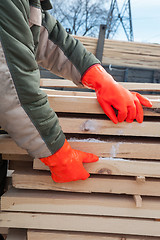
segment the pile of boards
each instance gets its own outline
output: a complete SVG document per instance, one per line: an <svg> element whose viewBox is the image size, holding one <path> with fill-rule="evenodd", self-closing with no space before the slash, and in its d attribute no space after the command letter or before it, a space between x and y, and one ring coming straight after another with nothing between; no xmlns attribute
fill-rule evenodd
<svg viewBox="0 0 160 240"><path fill-rule="evenodd" d="M55 89L44 89L48 95L50 104L56 112L59 117L60 123L67 138L73 148L98 155L100 159L98 162L90 164L84 164L86 170L90 172L91 176L87 180L67 183L57 183L53 182L48 168L37 159L30 157L24 149L19 148L13 140L8 135L2 134L0 137L0 151L3 159L9 161L9 169L14 171L11 177L12 181L9 185L8 189L1 199L0 228L9 229L8 239L25 240L49 240L53 239L64 240L82 240L87 239L98 240L156 240L160 239L160 123L160 99L159 95L147 95L153 104L152 108L144 108L144 122L140 124L136 122L130 123L123 122L116 125L109 120L104 114L96 99L95 92L83 92L82 89L74 91L70 90L75 86L67 80L61 80L59 84L69 90L65 91L56 90L58 86L57 81L44 79L40 82L42 86L49 86ZM121 83L128 89L138 91L147 91L160 92L160 85L156 84Z"/></svg>
<svg viewBox="0 0 160 240"><path fill-rule="evenodd" d="M159 70L160 68L160 45L158 44L131 42L124 41L120 41L105 39L104 42L104 46L102 60L102 65L113 65L138 68L152 69L156 69ZM96 55L96 51L98 39L96 38L75 36L75 38L79 39L88 50L89 51Z"/></svg>

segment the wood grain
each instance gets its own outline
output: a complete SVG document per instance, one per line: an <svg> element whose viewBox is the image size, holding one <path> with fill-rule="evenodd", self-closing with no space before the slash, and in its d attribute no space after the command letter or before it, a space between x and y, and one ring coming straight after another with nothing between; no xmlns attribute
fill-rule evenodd
<svg viewBox="0 0 160 240"><path fill-rule="evenodd" d="M152 220L140 219L121 218L109 217L87 216L60 214L48 214L26 213L4 212L0 214L0 227L5 225L9 227L19 228L40 229L53 230L57 230L61 231L63 230L68 231L89 232L96 233L94 232L105 233L128 234L146 236L151 236L160 237L160 222Z"/></svg>
<svg viewBox="0 0 160 240"><path fill-rule="evenodd" d="M39 171L34 170L26 171L15 171L12 176L13 186L16 188L25 189L29 189L48 190L72 192L95 193L107 193L122 194L137 195L156 196L160 196L160 180L156 179L147 180L144 184L140 184L136 182L136 179L124 177L93 177L93 176L89 178L84 181L81 180L73 182L65 183L55 183L52 179L49 172Z"/></svg>

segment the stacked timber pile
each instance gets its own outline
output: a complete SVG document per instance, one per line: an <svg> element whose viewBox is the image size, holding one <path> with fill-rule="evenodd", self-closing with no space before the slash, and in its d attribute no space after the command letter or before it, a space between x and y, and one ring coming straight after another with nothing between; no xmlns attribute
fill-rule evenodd
<svg viewBox="0 0 160 240"><path fill-rule="evenodd" d="M63 240L67 239L74 240L82 240L87 239L98 240L156 240L160 239L160 150L159 146L160 140L160 99L158 95L148 95L153 104L152 109L144 108L144 122L140 124L136 122L130 123L121 123L116 125L109 120L104 114L96 99L95 93L91 93L76 91L60 91L55 89L60 86L55 85L55 81L43 79L40 84L54 87L54 90L44 89L47 93L51 105L57 113L63 130L68 140L73 148L88 152L92 152L100 157L99 162L84 165L87 170L91 173L91 177L84 181L79 181L67 183L57 183L53 182L48 168L44 165L38 159L34 159L28 155L26 151L18 147L14 141L7 135L3 134L0 139L0 152L4 160L9 160L9 168L14 171L12 175L12 187L1 197L0 228L9 228L9 234L12 238L17 240L22 239L35 240L39 240L43 239L48 240L55 239ZM130 90L151 91L160 91L160 85L156 84L137 84L129 83L125 86ZM74 87L66 80L61 80L60 85L63 82L68 90Z"/></svg>
<svg viewBox="0 0 160 240"><path fill-rule="evenodd" d="M97 38L85 37L75 36L75 38L79 39L87 49L95 55L100 59L102 58L102 64L106 71L111 74L116 81L121 82L125 81L126 82L131 82L154 83L160 83L160 44L151 44L131 42L119 41L104 39L104 49ZM42 78L60 78L45 69L40 68Z"/></svg>
<svg viewBox="0 0 160 240"><path fill-rule="evenodd" d="M155 69L159 70L160 68L160 46L159 44L141 43L132 42L120 41L105 39L104 43L104 47L102 61L102 65L113 65L131 67L138 68ZM79 39L87 49L95 55L96 55L96 51L98 39L96 38L75 36L75 38Z"/></svg>
<svg viewBox="0 0 160 240"><path fill-rule="evenodd" d="M102 64L106 71L111 74L116 81L121 82L125 81L126 82L132 82L153 83L160 83L160 44L151 44L131 42L120 41L112 40L105 39L104 44L104 49L99 43L97 38L85 37L75 36L75 38L79 39L87 49L95 55L98 54L102 55ZM40 68L42 78L60 78L45 69ZM101 60L101 56L96 56L99 57Z"/></svg>

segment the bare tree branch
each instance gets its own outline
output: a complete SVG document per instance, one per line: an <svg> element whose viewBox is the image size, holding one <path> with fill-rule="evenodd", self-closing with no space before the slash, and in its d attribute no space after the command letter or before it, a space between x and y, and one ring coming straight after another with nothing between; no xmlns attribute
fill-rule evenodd
<svg viewBox="0 0 160 240"><path fill-rule="evenodd" d="M63 25L66 28L70 28L73 34L76 35L83 35L98 36L99 28L100 24L106 24L107 15L108 11L107 10L106 1L102 0L63 0L63 4L61 0L52 0L53 5L53 9L51 10L51 14L55 16Z"/></svg>

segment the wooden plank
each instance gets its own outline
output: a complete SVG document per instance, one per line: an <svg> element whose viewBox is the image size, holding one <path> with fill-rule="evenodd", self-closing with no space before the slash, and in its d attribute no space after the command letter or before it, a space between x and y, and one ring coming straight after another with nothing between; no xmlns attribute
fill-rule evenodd
<svg viewBox="0 0 160 240"><path fill-rule="evenodd" d="M118 54L122 54L122 57L126 56L128 54L133 54L130 56L137 57L137 59L140 59L140 57L148 57L148 61L152 59L152 57L156 57L158 59L160 56L160 52L158 48L156 49L152 48L146 49L146 47L142 46L143 47L138 46L128 45L124 44L120 46L120 44L119 43L119 48L116 46L112 45L109 46L105 45L104 48L103 54L104 56L111 55L111 54L117 56ZM115 48L116 47L118 48Z"/></svg>
<svg viewBox="0 0 160 240"><path fill-rule="evenodd" d="M145 62L136 60L128 59L121 59L121 57L114 59L112 58L114 57L107 57L103 56L102 61L102 65L110 65L110 64L118 66L139 68L150 69L155 69L155 70L159 69L159 64L155 64L155 61L149 61L149 62L144 64L144 63Z"/></svg>
<svg viewBox="0 0 160 240"><path fill-rule="evenodd" d="M160 162L155 162L151 161L151 162L138 160L138 161L129 160L112 158L102 158L98 160L100 161L91 164L89 163L84 163L84 166L87 171L91 174L108 175L132 176L139 177L140 175L141 179L139 182L143 183L142 182L142 177L151 177L160 178ZM38 159L34 159L33 168L33 169L40 170L48 170L49 172L49 167L47 166Z"/></svg>
<svg viewBox="0 0 160 240"><path fill-rule="evenodd" d="M70 91L63 90L59 90L44 88L42 88L40 89L47 93L47 95L55 96L59 95L64 96L79 96L94 97L96 98L96 93L94 92L92 92L89 90L85 92L86 91L74 91L68 90ZM160 97L157 93L157 95L149 94L143 94L144 97L147 97L152 100L153 99L158 99L156 100L160 99Z"/></svg>
<svg viewBox="0 0 160 240"><path fill-rule="evenodd" d="M68 88L66 87L73 88L77 87L78 86L71 81L69 80L65 80L61 79L63 80L57 79L59 80L55 79L46 79L44 78L40 80L40 86L42 87L46 86L44 87L54 87L52 86L57 87L63 87Z"/></svg>
<svg viewBox="0 0 160 240"><path fill-rule="evenodd" d="M9 161L9 164L8 169L13 170L19 170L23 169L27 170L28 168L32 168L33 164L33 162L31 161L19 161L15 160L17 161L12 160L14 161Z"/></svg>
<svg viewBox="0 0 160 240"><path fill-rule="evenodd" d="M5 235L9 234L8 233L8 228L2 227L4 228L0 228L0 234Z"/></svg>
<svg viewBox="0 0 160 240"><path fill-rule="evenodd" d="M124 46L122 47L130 46L131 48L138 47L143 48L145 52L145 48L146 50L147 51L149 50L147 49L152 49L153 52L154 48L156 51L157 49L159 53L159 44L154 43L150 43L134 42L122 41L109 39L105 39L105 44L110 46L112 45L117 47L118 46ZM91 39L95 41L93 38Z"/></svg>
<svg viewBox="0 0 160 240"><path fill-rule="evenodd" d="M23 154L27 154L27 151L19 147L18 146L9 136L10 135L7 135L3 134L5 135L0 135L0 153L3 154L19 154L19 153Z"/></svg>
<svg viewBox="0 0 160 240"><path fill-rule="evenodd" d="M128 60L130 63L131 64L135 62L137 62L137 66L140 65L144 68L149 68L149 69L153 66L155 70L155 66L157 68L157 70L160 65L159 63L155 63L157 62L155 61L160 59L160 55L158 56L152 55L148 55L142 54L144 55L136 54L132 53L134 52L129 52L122 50L123 51L118 51L111 49L104 49L104 53L103 54L104 58L102 59L107 58L113 59L115 60L120 59L120 63L121 62L125 61L127 63ZM102 61L103 63L103 60Z"/></svg>
<svg viewBox="0 0 160 240"><path fill-rule="evenodd" d="M160 65L159 66L160 58L160 49L158 44L146 44L142 43L130 42L111 40L105 39L102 63L113 64L113 62L117 65L138 67L152 69L159 69ZM95 55L96 50L97 40L99 39L93 38L75 36L84 44L84 46ZM119 58L115 60L114 59L114 58L119 55ZM125 61L123 63L123 56L125 57ZM110 57L109 59L107 58L110 53ZM135 61L133 60L135 57Z"/></svg>
<svg viewBox="0 0 160 240"><path fill-rule="evenodd" d="M132 57L137 57L137 59L140 59L142 57L148 57L148 61L154 57L158 60L160 56L160 51L158 46L156 47L150 46L146 49L146 47L147 46L141 45L131 44L131 45L118 42L117 43L119 44L105 44L103 54L105 56L107 56L107 49L108 51L108 55L110 55L110 53L113 53L113 56L120 54L122 54L122 57L128 54L132 54L134 56ZM145 48L146 50L145 52Z"/></svg>
<svg viewBox="0 0 160 240"><path fill-rule="evenodd" d="M86 152L90 152L99 156L100 157L126 158L129 159L129 158L138 159L147 159L160 160L160 154L159 143L149 142L148 143L142 142L141 143L137 142L130 141L126 142L122 141L101 141L94 139L89 138L91 139L79 140L74 138L69 140L69 142L72 148L82 151ZM24 154L28 155L26 151L18 147L15 143L11 138L7 136L1 137L0 135L0 153L5 154L17 154L22 155L23 157ZM23 158L19 158L23 161Z"/></svg>
<svg viewBox="0 0 160 240"><path fill-rule="evenodd" d="M141 66L140 65L144 68L150 68L152 67L158 69L160 66L159 62L156 63L157 60L160 61L160 53L159 56L140 54L136 54L132 52L128 52L124 51L125 50L120 51L109 49L104 49L103 58L102 62L109 58L109 59L113 59L117 60L120 59L120 63L124 61L127 63L129 63L126 61L130 61L130 64L134 63L135 60L137 62L137 66ZM134 66L136 65L135 63Z"/></svg>
<svg viewBox="0 0 160 240"><path fill-rule="evenodd" d="M135 179L131 178L123 177L91 177L84 181L81 180L73 182L65 183L55 183L52 179L49 172L40 171L32 170L26 172L24 171L14 172L12 178L13 185L15 188L26 189L48 190L65 191L79 192L92 193L90 192L99 193L107 193L122 194L137 195L156 196L160 196L160 180L155 179L147 180L145 184L141 184L137 183Z"/></svg>
<svg viewBox="0 0 160 240"><path fill-rule="evenodd" d="M134 53L134 52L139 55L140 54L142 55L157 56L159 57L160 55L159 44L148 44L136 42L132 42L122 41L111 40L105 39L104 49L113 49L113 50L117 49L117 51L122 51L122 50Z"/></svg>
<svg viewBox="0 0 160 240"><path fill-rule="evenodd" d="M119 84L120 84L124 87L131 91L158 91L159 93L160 89L160 85L159 83L155 84L157 83L142 83L126 82L119 82Z"/></svg>
<svg viewBox="0 0 160 240"><path fill-rule="evenodd" d="M40 89L47 93L47 95L55 96L59 95L64 96L81 96L92 97L96 97L96 93L94 92L88 91L84 92L86 91L74 91L68 90L70 91L62 90L58 90L46 88L42 88ZM149 97L156 96L154 95L150 95Z"/></svg>
<svg viewBox="0 0 160 240"><path fill-rule="evenodd" d="M6 240L27 240L27 230L23 229L9 229L8 235Z"/></svg>
<svg viewBox="0 0 160 240"><path fill-rule="evenodd" d="M13 153L9 154L2 154L2 158L3 160L16 161L20 161L20 162L24 161L28 161L32 162L33 160L33 156L32 158L29 154L28 156L26 152L26 154L22 154L22 153L21 149L18 153L19 154L11 154ZM10 140L8 142L10 147L11 146L12 148L12 144ZM0 140L1 142L1 138ZM17 149L17 146L16 147Z"/></svg>
<svg viewBox="0 0 160 240"><path fill-rule="evenodd" d="M60 95L48 95L48 99L51 107L53 108L55 112L62 112L81 113L85 113L104 114L104 112L100 105L99 104L96 97L80 96L70 96L64 95L66 96ZM160 116L160 99L152 99L151 101L153 105L152 108L148 108L144 107L144 116Z"/></svg>
<svg viewBox="0 0 160 240"><path fill-rule="evenodd" d="M153 236L160 237L160 222L152 220L148 220L124 218L106 217L89 216L62 214L48 214L26 213L2 212L0 215L0 226L3 226L19 228L39 229L54 230L60 230L86 232L91 232L124 234L128 234L146 236Z"/></svg>
<svg viewBox="0 0 160 240"><path fill-rule="evenodd" d="M143 53L153 54L153 51L158 53L157 55L159 56L159 44L149 43L134 42L122 41L117 40L105 39L105 43L104 48L108 48L107 47L115 49L123 48L124 49L128 48L131 49L129 50L134 52L135 48L140 49L142 51L143 49ZM98 39L93 37L77 36L76 34L75 38L80 40L83 44L88 45L92 45L96 47Z"/></svg>
<svg viewBox="0 0 160 240"><path fill-rule="evenodd" d="M12 188L2 196L1 205L2 211L21 212L49 213L70 214L86 215L107 216L124 217L156 219L160 216L160 197L143 197L142 205L138 210L132 196L117 195L107 194L88 194L60 192L47 191L43 191L33 190L28 190L16 189Z"/></svg>
<svg viewBox="0 0 160 240"><path fill-rule="evenodd" d="M7 191L12 187L12 175L11 173L8 177L8 172L7 175L5 185L4 191L6 192ZM8 171L9 171L9 170L8 169Z"/></svg>
<svg viewBox="0 0 160 240"><path fill-rule="evenodd" d="M142 236L144 237L136 236L133 237L128 235L127 236L114 234L107 234L89 233L84 233L76 232L78 233L73 232L69 232L63 231L59 232L55 231L39 230L33 230L29 229L27 233L28 237L28 240L54 240L52 239L61 240L85 240L99 240L97 239L104 240L158 240L160 239L156 237L152 237Z"/></svg>
<svg viewBox="0 0 160 240"><path fill-rule="evenodd" d="M156 137L160 137L160 122L144 122L140 124L140 123L136 122L130 123L124 122L116 124L115 125L112 121L99 119L81 118L66 118L60 117L59 120L61 126L64 133L71 133L92 134L104 135L125 136L137 136Z"/></svg>
<svg viewBox="0 0 160 240"><path fill-rule="evenodd" d="M125 82L120 82L118 83L129 90L134 91L160 91L160 84L158 83L143 83ZM71 81L66 79L48 79L42 78L40 84L43 87L65 87L74 88L78 86ZM79 86L78 87L79 89Z"/></svg>
<svg viewBox="0 0 160 240"><path fill-rule="evenodd" d="M136 66L134 60L133 62L133 58L135 58L137 63L137 67L140 63L144 68L149 68L158 69L159 67L159 61L160 55L159 46L148 45L133 44L129 44L117 41L118 42L107 42L104 47L104 52L103 56L106 57L109 55L109 52L113 54L109 56L112 58L109 60L115 59L113 58L119 56L119 62L122 62L123 57L130 61L126 61L126 65L129 62L129 65ZM146 47L146 52L145 53L145 49ZM118 62L118 59L115 60Z"/></svg>

